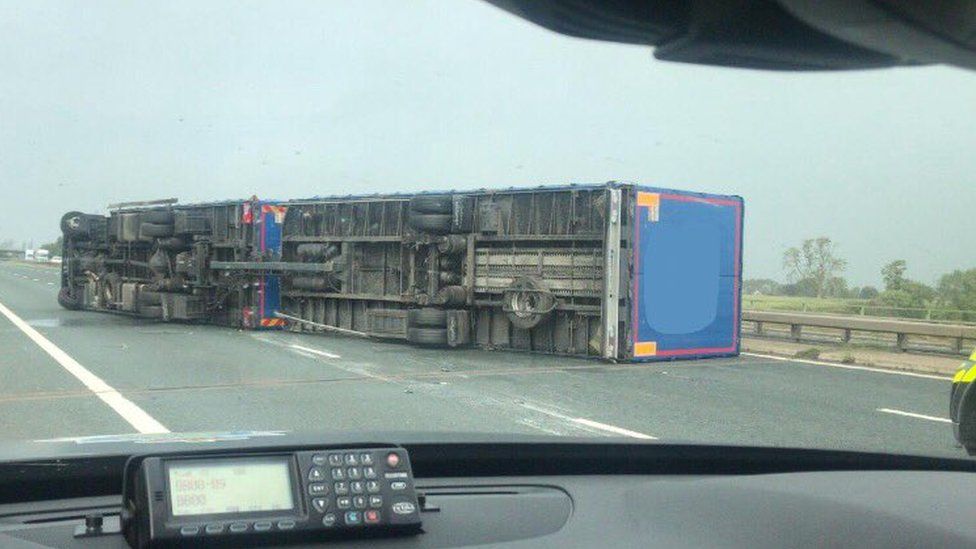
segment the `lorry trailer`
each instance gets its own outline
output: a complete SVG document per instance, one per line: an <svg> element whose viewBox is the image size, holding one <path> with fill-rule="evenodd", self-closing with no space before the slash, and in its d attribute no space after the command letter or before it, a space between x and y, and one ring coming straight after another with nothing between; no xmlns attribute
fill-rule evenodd
<svg viewBox="0 0 976 549"><path fill-rule="evenodd" d="M69 212L61 218L64 247L58 303L67 309L108 312L165 321L198 322L243 329L333 333L398 340L426 346L505 349L630 361L737 355L739 346L743 202L740 197L673 190L613 182L603 184L359 196L336 196L280 201L250 199L181 205L176 199L114 204L106 215Z"/></svg>

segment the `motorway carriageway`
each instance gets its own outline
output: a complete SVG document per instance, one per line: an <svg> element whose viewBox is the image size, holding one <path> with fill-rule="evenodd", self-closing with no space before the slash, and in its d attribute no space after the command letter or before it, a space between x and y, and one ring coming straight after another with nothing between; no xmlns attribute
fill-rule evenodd
<svg viewBox="0 0 976 549"><path fill-rule="evenodd" d="M42 439L140 432L262 430L422 430L630 437L635 439L836 448L961 457L966 454L954 444L947 416L949 378L940 376L750 355L737 358L638 364L618 364L524 353L421 349L402 344L324 335L244 331L210 326L160 323L107 314L65 310L56 305L59 269L12 262L0 263L0 439Z"/></svg>

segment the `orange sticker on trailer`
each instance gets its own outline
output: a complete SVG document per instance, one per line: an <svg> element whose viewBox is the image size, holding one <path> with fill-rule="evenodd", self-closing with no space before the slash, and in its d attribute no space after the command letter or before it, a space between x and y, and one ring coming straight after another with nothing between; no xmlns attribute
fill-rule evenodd
<svg viewBox="0 0 976 549"><path fill-rule="evenodd" d="M652 342L638 342L634 344L634 357L649 356L655 356L657 353L657 346L656 342L650 341Z"/></svg>

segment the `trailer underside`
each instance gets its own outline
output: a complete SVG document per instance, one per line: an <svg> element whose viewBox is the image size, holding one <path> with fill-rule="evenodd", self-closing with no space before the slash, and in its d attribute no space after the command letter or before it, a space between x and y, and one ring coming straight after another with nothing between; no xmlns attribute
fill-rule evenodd
<svg viewBox="0 0 976 549"><path fill-rule="evenodd" d="M60 302L64 307L129 314L170 321L195 321L241 328L350 333L406 340L416 344L440 346L472 345L614 359L628 359L629 346L617 344L628 337L628 301L629 255L620 252L629 246L630 194L615 185L453 193L331 198L269 203L256 200L180 206L172 202L121 205L106 216L70 212L62 220L65 245Z"/></svg>

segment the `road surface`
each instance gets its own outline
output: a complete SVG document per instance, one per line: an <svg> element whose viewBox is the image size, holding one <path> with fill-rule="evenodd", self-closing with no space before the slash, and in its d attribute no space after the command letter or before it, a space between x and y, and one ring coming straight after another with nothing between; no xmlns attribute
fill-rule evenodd
<svg viewBox="0 0 976 549"><path fill-rule="evenodd" d="M904 374L757 356L665 363L611 365L596 361L506 352L422 349L400 344L325 335L243 331L199 325L165 324L106 314L62 310L56 303L58 269L10 262L0 264L0 439L41 439L138 432L236 430L416 430L509 432L579 436L623 436L646 439L854 449L960 457L965 453L955 446L946 417L949 380L941 376Z"/></svg>

